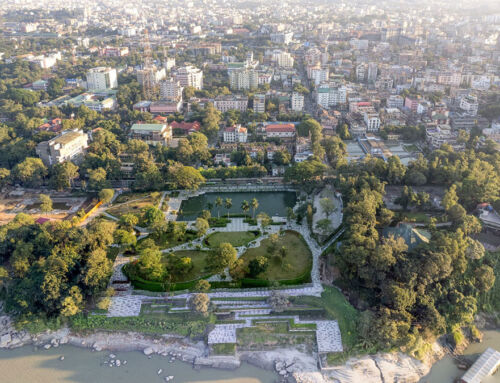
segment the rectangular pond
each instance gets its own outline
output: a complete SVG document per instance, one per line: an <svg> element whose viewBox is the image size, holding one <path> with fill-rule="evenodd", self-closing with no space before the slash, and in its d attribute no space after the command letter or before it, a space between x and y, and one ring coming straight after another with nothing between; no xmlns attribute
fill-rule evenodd
<svg viewBox="0 0 500 383"><path fill-rule="evenodd" d="M260 212L264 212L271 216L286 216L287 208L295 206L297 197L295 192L283 191L277 191L273 192L211 192L184 200L181 205L177 221L190 221L194 220L198 217L202 210L208 210L210 205L212 216L217 217L218 210L223 217L228 211L225 206L225 201L228 197L232 202L232 206L229 210L229 213L242 213L241 204L245 200L250 203L253 198L258 199L259 206L256 210L256 215ZM223 204L220 208L215 207L215 202L218 197L222 198ZM252 209L250 209L249 214L252 214Z"/></svg>

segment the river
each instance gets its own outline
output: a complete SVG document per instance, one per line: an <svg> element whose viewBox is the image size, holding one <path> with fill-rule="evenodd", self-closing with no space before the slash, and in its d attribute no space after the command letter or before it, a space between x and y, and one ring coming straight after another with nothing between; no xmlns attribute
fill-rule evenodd
<svg viewBox="0 0 500 383"><path fill-rule="evenodd" d="M451 356L446 356L442 359L434 364L429 374L421 379L420 383L453 383L455 379L461 377L465 372L465 371L458 369ZM490 330L482 332L484 334L482 343L474 343L468 346L464 352L464 355L468 357L471 361L475 361L486 348L491 347L500 350L500 330ZM483 383L500 383L500 370L495 375L483 381Z"/></svg>
<svg viewBox="0 0 500 383"><path fill-rule="evenodd" d="M140 352L116 352L116 357L122 361L126 360L127 364L120 367L110 367L103 363L109 360L109 352L91 352L87 349L65 345L58 348L52 348L48 350L40 349L36 350L31 345L12 350L0 350L0 383L146 383L165 382L164 378L171 375L175 377L170 382L177 383L274 383L277 378L277 374L243 363L239 369L233 371L204 368L200 370L194 370L189 364L178 361L170 363L168 358L154 355L149 359ZM453 383L455 379L462 376L464 371L458 369L451 357L447 356L435 364L428 375L421 379L420 383ZM465 351L465 355L470 356L472 362L488 347L500 348L500 331L491 331L484 331L483 342L470 345ZM488 379L482 383L500 383L500 371ZM161 374L157 373L159 369L163 370ZM64 355L64 360L59 359Z"/></svg>
<svg viewBox="0 0 500 383"><path fill-rule="evenodd" d="M115 352L116 357L122 362L126 360L126 364L119 367L110 367L103 363L109 360L109 352L91 352L87 349L65 345L57 348L35 350L31 345L12 350L0 350L0 383L158 383L165 382L165 376L174 376L171 383L262 383L273 383L278 376L274 373L246 364L234 371L206 368L199 370L194 370L189 364L178 361L170 363L168 358L156 355L152 355L150 359L140 352ZM162 374L157 373L159 369L163 370ZM60 360L60 356L64 356L64 360Z"/></svg>

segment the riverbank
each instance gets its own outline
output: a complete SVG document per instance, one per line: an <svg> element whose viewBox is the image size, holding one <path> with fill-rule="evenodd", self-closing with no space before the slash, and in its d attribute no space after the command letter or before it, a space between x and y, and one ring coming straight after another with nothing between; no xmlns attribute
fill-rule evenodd
<svg viewBox="0 0 500 383"><path fill-rule="evenodd" d="M130 351L139 351L149 358L155 355L163 356L171 361L180 361L191 364L194 369L208 367L229 370L238 369L244 362L263 369L276 372L281 381L304 383L323 383L330 381L345 383L359 382L362 376L374 376L373 382L383 382L400 381L403 376L407 383L416 382L430 370L430 366L420 362L404 354L380 354L350 359L344 365L322 372L318 369L316 355L310 355L296 349L283 349L259 352L240 352L233 356L210 356L208 347L201 341L195 342L182 337L165 335L161 336L150 336L133 332L122 333L118 332L96 332L88 334L76 334L65 328L55 331L32 335L24 331L17 331L8 316L1 316L0 321L0 348L11 349L32 344L41 350L49 350L65 345L69 345L86 348L91 351L125 352Z"/></svg>

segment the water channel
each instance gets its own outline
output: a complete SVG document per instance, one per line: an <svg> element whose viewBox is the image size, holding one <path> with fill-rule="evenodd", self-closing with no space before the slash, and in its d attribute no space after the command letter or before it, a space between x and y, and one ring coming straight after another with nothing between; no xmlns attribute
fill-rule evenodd
<svg viewBox="0 0 500 383"><path fill-rule="evenodd" d="M296 192L288 192L278 191L274 192L234 192L206 193L189 199L182 202L179 215L177 220L184 221L195 220L203 209L208 210L209 203L213 206L211 210L212 216L217 217L218 211L222 217L228 211L225 207L225 199L230 198L233 206L229 209L229 213L243 213L241 207L241 203L245 200L249 202L254 198L258 199L259 206L256 210L256 215L260 212L264 212L271 216L286 216L286 211L288 207L293 207L296 202ZM215 200L219 197L223 200L223 205L219 208L215 206ZM252 213L251 209L248 213Z"/></svg>

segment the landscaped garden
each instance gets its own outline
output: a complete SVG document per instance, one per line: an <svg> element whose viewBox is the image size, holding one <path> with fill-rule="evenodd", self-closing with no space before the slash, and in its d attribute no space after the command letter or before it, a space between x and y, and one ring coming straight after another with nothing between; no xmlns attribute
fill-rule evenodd
<svg viewBox="0 0 500 383"><path fill-rule="evenodd" d="M213 248L218 247L222 243L230 243L232 246L237 247L244 246L255 239L260 235L260 231L248 231L244 232L216 232L208 236L205 240L205 244L209 247Z"/></svg>
<svg viewBox="0 0 500 383"><path fill-rule="evenodd" d="M157 192L151 193L129 193L118 196L111 206L107 211L107 213L119 218L125 214L129 214L130 213L140 217L144 208L154 206L158 206L161 198L161 194Z"/></svg>
<svg viewBox="0 0 500 383"><path fill-rule="evenodd" d="M286 231L279 234L274 234L262 241L259 247L249 249L243 254L241 258L249 269L251 278L262 279L270 281L291 280L299 278L305 275L310 276L310 271L312 263L312 253L301 235L293 231Z"/></svg>

